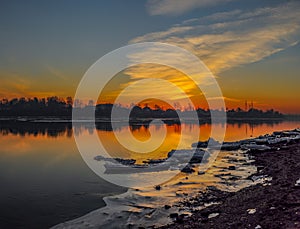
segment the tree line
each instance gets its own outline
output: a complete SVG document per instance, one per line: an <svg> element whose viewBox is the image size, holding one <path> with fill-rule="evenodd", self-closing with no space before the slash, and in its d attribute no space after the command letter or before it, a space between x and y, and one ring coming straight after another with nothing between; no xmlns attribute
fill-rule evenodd
<svg viewBox="0 0 300 229"><path fill-rule="evenodd" d="M112 109L114 105L109 103L93 105L94 104L91 100L87 105L83 105L78 101L73 101L72 97L60 98L56 96L44 98L22 98L4 99L0 100L0 117L20 117L24 116L29 117L57 117L72 118L72 109L77 109L84 114L87 109L95 109L96 118L110 118L111 116ZM152 108L147 105L143 106L139 105L134 105L130 108L125 107L119 104L115 106L117 113L121 116L128 113L131 108L130 116L132 119L155 118L163 118L178 119L178 114L189 118L189 114L195 111L190 109L182 111L178 109L176 110L171 108L166 110L157 105ZM228 119L242 119L261 118L270 119L283 118L284 116L279 112L272 109L265 111L253 108L246 110L240 108L223 111L217 110L212 110L197 108L196 110L198 118L205 119L209 119L212 113L217 116L226 113Z"/></svg>

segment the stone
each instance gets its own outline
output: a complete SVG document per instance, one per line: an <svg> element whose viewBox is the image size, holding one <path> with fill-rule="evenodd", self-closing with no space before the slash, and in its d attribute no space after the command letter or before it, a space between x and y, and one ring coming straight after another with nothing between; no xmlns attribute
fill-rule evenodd
<svg viewBox="0 0 300 229"><path fill-rule="evenodd" d="M163 207L167 210L171 208L171 206L170 205L166 205Z"/></svg>
<svg viewBox="0 0 300 229"><path fill-rule="evenodd" d="M161 186L160 185L156 185L155 188L157 190L161 190Z"/></svg>

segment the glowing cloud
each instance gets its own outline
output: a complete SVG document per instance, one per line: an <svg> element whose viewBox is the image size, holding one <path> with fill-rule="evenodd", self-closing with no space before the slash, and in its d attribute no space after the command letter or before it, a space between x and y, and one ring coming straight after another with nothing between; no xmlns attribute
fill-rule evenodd
<svg viewBox="0 0 300 229"><path fill-rule="evenodd" d="M212 6L219 4L223 4L233 0L148 0L147 5L148 10L151 15L165 15L163 14L176 15L181 14L194 9L197 8L202 8Z"/></svg>
<svg viewBox="0 0 300 229"><path fill-rule="evenodd" d="M285 49L298 43L300 35L300 2L291 2L289 3L280 5L276 7L259 8L253 11L248 11L236 10L228 12L221 12L206 17L196 18L175 25L166 31L150 33L136 38L130 41L132 43L150 41L156 41L170 43L184 48L191 51L207 64L210 69L215 73L219 73L237 66L251 63L259 61L266 57ZM152 14L159 14L165 12L169 12L165 9L174 1L163 0L165 1L150 1L153 7L158 7L151 10ZM201 4L197 1L180 1L181 3L190 4L199 4L199 7L205 5L205 1ZM190 9L186 5L185 10ZM178 12L174 8L172 12ZM180 4L174 4L175 7Z"/></svg>

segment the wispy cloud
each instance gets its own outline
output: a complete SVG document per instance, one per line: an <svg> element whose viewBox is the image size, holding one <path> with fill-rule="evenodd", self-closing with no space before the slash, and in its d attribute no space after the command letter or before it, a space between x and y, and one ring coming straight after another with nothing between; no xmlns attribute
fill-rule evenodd
<svg viewBox="0 0 300 229"><path fill-rule="evenodd" d="M59 69L48 64L46 64L45 67L47 71L52 75L50 76L54 76L56 77L60 80L66 81L70 81L69 80L66 75L65 73L64 73L60 70Z"/></svg>
<svg viewBox="0 0 300 229"><path fill-rule="evenodd" d="M187 12L196 8L203 8L216 5L219 4L223 4L227 2L234 1L232 0L148 0L147 4L147 8L148 10L151 15L178 15Z"/></svg>
<svg viewBox="0 0 300 229"><path fill-rule="evenodd" d="M7 72L0 74L1 81L0 90L0 98L7 98L28 97L41 97L56 96L64 93L62 91L52 90L54 91L47 90L40 85L39 84L35 84L35 80L30 80L28 76L22 75L15 73L10 72ZM9 75L9 77L6 76Z"/></svg>
<svg viewBox="0 0 300 229"><path fill-rule="evenodd" d="M300 2L291 2L273 7L258 8L258 9L251 11L236 10L228 12L221 12L204 17L188 20L174 26L165 31L150 33L136 38L130 41L130 43L152 41L165 42L179 46L191 51L199 57L216 74L234 67L259 61L266 57L297 44L300 38ZM159 14L159 12L167 12L167 5L171 2L175 1L149 1L150 5L160 5L161 11L155 8L152 9L152 14ZM188 1L187 5L196 3L204 7L206 0L202 5L197 1ZM174 4L174 7L181 4ZM190 8L186 6L185 10ZM183 3L187 1L179 1ZM173 12L177 12L174 8Z"/></svg>
<svg viewBox="0 0 300 229"><path fill-rule="evenodd" d="M160 79L165 80L176 86L185 92L186 96L181 93L180 94L178 89L173 89L176 87L169 87L160 80L158 84L155 80L153 82L149 81L147 85L143 85L143 87L135 87L132 94L125 95L129 98L134 97L134 94L143 95L144 98L146 98L154 94L154 93L158 93L162 98L169 98L170 100L177 101L186 98L187 96L190 97L197 95L202 95L202 94L196 84L184 74L177 70L164 65L148 64L142 64L126 69L124 73L131 77L131 81L122 86L125 88L132 83L140 80L153 79Z"/></svg>

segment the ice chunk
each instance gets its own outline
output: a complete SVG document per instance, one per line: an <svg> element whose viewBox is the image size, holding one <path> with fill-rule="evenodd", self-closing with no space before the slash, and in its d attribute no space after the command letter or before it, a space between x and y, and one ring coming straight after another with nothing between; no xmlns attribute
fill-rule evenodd
<svg viewBox="0 0 300 229"><path fill-rule="evenodd" d="M247 209L248 214L255 214L256 213L256 209Z"/></svg>
<svg viewBox="0 0 300 229"><path fill-rule="evenodd" d="M213 218L219 215L219 213L211 213L210 215L209 213L208 219Z"/></svg>

